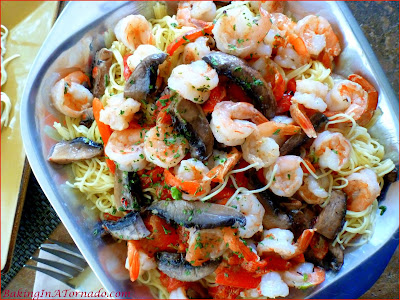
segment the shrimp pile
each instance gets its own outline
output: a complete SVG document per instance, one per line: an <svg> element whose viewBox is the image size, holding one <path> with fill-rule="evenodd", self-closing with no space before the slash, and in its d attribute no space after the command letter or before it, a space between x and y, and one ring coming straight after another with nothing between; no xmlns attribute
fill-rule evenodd
<svg viewBox="0 0 400 300"><path fill-rule="evenodd" d="M148 20L141 15L129 15L121 19L113 29L116 38L109 49L103 48L96 55L91 79L82 70L76 70L55 81L50 95L54 108L68 119L72 131L58 123L55 127L65 137L75 129L82 133L71 135L66 149L50 156L63 155L58 161L71 162L75 171L83 162L100 161L102 170L85 177L93 180L84 186L94 187L105 173L114 184L103 193L110 205L101 214L103 232L128 243L126 266L130 280L148 285L157 298L271 298L288 296L291 289L309 289L325 281L326 272L339 271L343 263L343 249L359 238L356 234L346 239L346 227L358 232L350 218L375 214L376 200L380 195L384 176L395 168L391 160L383 160L384 148L371 138L364 127L371 121L378 102L378 94L373 84L360 75L352 74L347 77L333 76L334 82L326 80L341 52L339 40L328 21L322 16L308 15L296 22L285 14L285 1L234 1L226 7L211 1L180 1L175 16L167 16L165 4L157 3L155 13L162 19ZM308 70L324 65L327 76L301 76ZM84 134L93 128L101 137L94 141ZM165 36L175 36L162 50L158 45L165 44Z"/></svg>

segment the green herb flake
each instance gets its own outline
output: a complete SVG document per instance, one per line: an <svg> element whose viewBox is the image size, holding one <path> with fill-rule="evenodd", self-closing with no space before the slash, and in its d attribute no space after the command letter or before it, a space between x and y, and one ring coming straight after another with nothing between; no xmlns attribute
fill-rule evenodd
<svg viewBox="0 0 400 300"><path fill-rule="evenodd" d="M380 211L381 209L380 214L381 216L386 212L387 208L386 206L379 206Z"/></svg>
<svg viewBox="0 0 400 300"><path fill-rule="evenodd" d="M171 194L173 199L176 200L181 200L182 198L182 193L178 188L174 187L172 187L171 190Z"/></svg>
<svg viewBox="0 0 400 300"><path fill-rule="evenodd" d="M278 135L281 130L282 129L278 129L272 134L274 135Z"/></svg>

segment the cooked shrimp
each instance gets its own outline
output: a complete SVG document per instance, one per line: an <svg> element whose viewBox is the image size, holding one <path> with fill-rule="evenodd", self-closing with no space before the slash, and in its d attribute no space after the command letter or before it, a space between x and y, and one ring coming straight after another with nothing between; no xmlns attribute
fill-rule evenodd
<svg viewBox="0 0 400 300"><path fill-rule="evenodd" d="M175 289L170 292L169 299L189 299L186 294L186 292L184 288L182 287L178 287L180 288Z"/></svg>
<svg viewBox="0 0 400 300"><path fill-rule="evenodd" d="M161 124L153 127L146 134L144 142L144 153L148 161L153 163L165 169L176 166L185 156L189 149L189 145L186 139L182 136L174 131L172 125Z"/></svg>
<svg viewBox="0 0 400 300"><path fill-rule="evenodd" d="M381 190L378 182L376 173L369 169L364 169L360 171L352 174L347 177L348 183L347 187L342 188L347 195L347 209L351 211L360 212L368 208L379 195Z"/></svg>
<svg viewBox="0 0 400 300"><path fill-rule="evenodd" d="M178 7L177 13L176 15L176 19L181 26L198 27L204 27L209 23L207 22L212 22L216 15L216 5L211 1L180 1Z"/></svg>
<svg viewBox="0 0 400 300"><path fill-rule="evenodd" d="M209 193L211 188L211 180L206 176L209 170L202 162L193 158L181 161L179 165L175 167L174 171L177 178L182 182L188 183L189 182L198 182L201 189L196 194L185 193L185 190L183 188L182 198L185 200L196 200Z"/></svg>
<svg viewBox="0 0 400 300"><path fill-rule="evenodd" d="M105 153L108 158L114 161L119 169L123 171L129 171L127 172L138 171L144 169L148 163L145 158L144 153L144 147L143 140L145 133L145 129L126 129L122 131L114 131L111 135L105 148Z"/></svg>
<svg viewBox="0 0 400 300"><path fill-rule="evenodd" d="M107 105L104 109L100 111L100 121L104 123L109 125L112 129L120 131L125 129L129 127L129 122L132 121L134 114L140 110L141 104L137 101L131 98L125 99L122 93L115 95L111 96L107 101Z"/></svg>
<svg viewBox="0 0 400 300"><path fill-rule="evenodd" d="M314 230L310 229L305 230L302 234L298 239L296 243L293 244L294 234L289 230L282 229L276 228L268 230L263 231L263 239L257 246L257 252L259 255L275 253L279 255L286 260L290 259L305 252L309 245L314 234Z"/></svg>
<svg viewBox="0 0 400 300"><path fill-rule="evenodd" d="M305 79L301 80L296 80L296 91L292 98L292 101L302 104L306 107L310 109L316 110L320 112L324 112L327 108L327 104L325 103L325 99L328 93L328 87L324 84L320 82L309 79Z"/></svg>
<svg viewBox="0 0 400 300"><path fill-rule="evenodd" d="M127 60L127 64L130 70L131 71L135 71L134 70L141 61L148 56L153 54L162 53L162 51L156 47L152 45L144 44L140 45L139 45L133 53L133 54L128 57Z"/></svg>
<svg viewBox="0 0 400 300"><path fill-rule="evenodd" d="M220 151L214 150L212 159L214 160L212 163L213 168L207 173L207 177L213 182L224 183L224 179L230 170L231 171L241 158L241 154L236 148L232 148L231 152L227 153Z"/></svg>
<svg viewBox="0 0 400 300"><path fill-rule="evenodd" d="M282 279L280 273L271 271L266 274L262 275L260 285L255 289L248 289L244 291L240 294L244 299L255 298L259 298L261 295L268 298L285 297L289 294L289 290L288 286Z"/></svg>
<svg viewBox="0 0 400 300"><path fill-rule="evenodd" d="M341 50L338 38L334 32L331 26L327 20L321 16L309 15L300 20L295 27L295 31L304 42L309 53L312 55L318 56L324 49L328 54L331 60L340 54Z"/></svg>
<svg viewBox="0 0 400 300"><path fill-rule="evenodd" d="M282 276L283 281L290 287L295 287L299 289L305 289L317 285L321 283L325 280L325 272L322 268L318 267L314 267L313 263L304 262L283 273Z"/></svg>
<svg viewBox="0 0 400 300"><path fill-rule="evenodd" d="M332 89L328 94L326 100L328 107L329 111L336 112L343 112L348 115L353 115L354 120L358 120L362 116L366 110L368 106L368 93L357 83L353 82L349 80L342 80L344 81L337 82Z"/></svg>
<svg viewBox="0 0 400 300"><path fill-rule="evenodd" d="M265 10L270 13L283 13L284 8L285 6L285 2L283 1L249 1L250 7L251 7L253 11L258 11L258 10L260 6Z"/></svg>
<svg viewBox="0 0 400 300"><path fill-rule="evenodd" d="M272 60L265 56L264 55L250 65L254 68L259 71L267 83L271 84L272 90L276 100L278 101L282 98L285 91L285 82L282 76L278 70L277 64Z"/></svg>
<svg viewBox="0 0 400 300"><path fill-rule="evenodd" d="M184 98L196 103L201 104L207 101L210 95L210 91L218 85L219 81L217 72L201 59L188 65L180 65L174 68L171 75L168 79L168 84L169 88L176 91Z"/></svg>
<svg viewBox="0 0 400 300"><path fill-rule="evenodd" d="M269 30L271 26L270 15L262 8L260 8L261 16L255 18L247 6L240 6L226 11L217 21L212 31L215 39L217 48L221 51L227 53L243 58L249 57L255 54L258 46L258 42L262 41Z"/></svg>
<svg viewBox="0 0 400 300"><path fill-rule="evenodd" d="M295 23L290 18L283 14L279 13L273 13L271 16L272 25L270 30L264 39L264 43L268 44L273 49L278 49L274 60L280 67L286 68L295 69L307 63L310 57L303 40L294 33Z"/></svg>
<svg viewBox="0 0 400 300"><path fill-rule="evenodd" d="M256 129L256 125L268 121L252 104L243 102L222 101L215 106L210 124L211 129L215 138L219 142L229 146L234 146L243 144L246 138ZM248 118L253 122L246 121Z"/></svg>
<svg viewBox="0 0 400 300"><path fill-rule="evenodd" d="M239 228L239 236L243 238L251 238L254 234L263 230L262 221L265 213L265 209L258 200L256 196L252 194L247 195L243 194L240 194L229 202L228 206L232 207L244 214L246 219L246 225Z"/></svg>
<svg viewBox="0 0 400 300"><path fill-rule="evenodd" d="M144 252L140 250L139 251L139 266L140 264L139 271L139 275L143 274L146 270L147 271L158 268L155 260L154 257L150 257ZM129 261L129 253L128 251L128 256L125 264L125 268L129 270L132 268L132 267ZM129 247L128 250L129 252Z"/></svg>
<svg viewBox="0 0 400 300"><path fill-rule="evenodd" d="M314 153L318 160L319 166L322 168L328 168L335 171L339 171L348 161L350 156L351 148L351 144L342 134L337 132L324 131L318 135L311 147L311 153L315 152Z"/></svg>
<svg viewBox="0 0 400 300"><path fill-rule="evenodd" d="M128 15L117 23L114 29L115 37L133 52L140 45L146 44L155 45L155 39L153 35L151 30L152 28L151 24L147 21L145 17L141 15Z"/></svg>
<svg viewBox="0 0 400 300"><path fill-rule="evenodd" d="M259 163L255 168L257 170L268 167L274 163L279 158L279 146L274 139L270 138L273 136L278 136L293 135L299 132L300 128L294 125L289 125L282 123L278 123L271 121L258 125L251 135L247 137L242 146L243 158L250 164Z"/></svg>
<svg viewBox="0 0 400 300"><path fill-rule="evenodd" d="M210 53L210 48L207 44L208 42L208 38L203 36L198 38L197 38L195 42L189 43L185 46L182 58L184 64L190 64L191 62L199 60L206 55Z"/></svg>
<svg viewBox="0 0 400 300"><path fill-rule="evenodd" d="M367 107L363 114L361 116L357 121L357 122L360 126L364 126L368 124L368 123L372 118L377 107L378 101L378 93L372 84L371 84L365 79L361 76L356 74L353 74L349 75L348 79L360 85L368 94L368 101Z"/></svg>
<svg viewBox="0 0 400 300"><path fill-rule="evenodd" d="M200 265L206 261L215 259L221 256L228 248L224 240L224 234L221 228L196 230L195 228L188 229L189 233L188 246L186 256L186 261L190 262L194 261L193 265Z"/></svg>
<svg viewBox="0 0 400 300"><path fill-rule="evenodd" d="M298 191L299 194L306 203L311 204L322 204L330 194L326 190L329 184L328 177L323 177L320 179L316 179L312 176L306 176L304 179L304 183Z"/></svg>
<svg viewBox="0 0 400 300"><path fill-rule="evenodd" d="M270 120L273 121L277 123L281 123L290 125L294 125L294 123L293 119L285 115L279 115ZM280 146L287 140L288 136L280 134L275 134L277 135L272 135L271 138L275 140L276 143Z"/></svg>
<svg viewBox="0 0 400 300"><path fill-rule="evenodd" d="M302 184L303 180L303 171L300 165L301 161L300 157L292 155L288 155L286 156L282 156L277 159L274 165L272 165L267 169L264 170L265 179L269 180L274 169L277 165L277 170L274 177L273 176L273 181L270 187L271 191L275 194L282 197L289 197L293 196Z"/></svg>
<svg viewBox="0 0 400 300"><path fill-rule="evenodd" d="M77 118L81 116L84 110L90 107L93 99L93 95L86 87L81 84L85 83L90 84L89 78L82 71L76 71L71 73L64 78L60 80L52 87L51 92L51 97L53 104L57 110L65 115L70 117Z"/></svg>

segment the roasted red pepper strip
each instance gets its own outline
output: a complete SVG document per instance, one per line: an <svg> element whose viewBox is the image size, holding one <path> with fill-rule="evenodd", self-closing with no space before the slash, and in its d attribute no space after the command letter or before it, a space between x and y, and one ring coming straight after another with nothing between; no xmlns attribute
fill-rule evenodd
<svg viewBox="0 0 400 300"><path fill-rule="evenodd" d="M243 288L239 288L228 286L221 285L217 286L212 286L208 288L208 291L213 298L216 299L236 299L239 295L244 289Z"/></svg>
<svg viewBox="0 0 400 300"><path fill-rule="evenodd" d="M211 90L209 99L202 105L202 108L204 112L206 115L213 112L214 108L216 105L218 103L222 101L223 101L226 96L226 89L222 86L218 85L220 86L218 86Z"/></svg>
<svg viewBox="0 0 400 300"><path fill-rule="evenodd" d="M132 73L132 72L127 64L127 61L128 57L132 54L128 54L123 57L123 62L124 66L123 75L126 81L127 80L128 80L130 76Z"/></svg>
<svg viewBox="0 0 400 300"><path fill-rule="evenodd" d="M180 37L179 37L173 42L167 46L166 51L171 57L175 51L182 45L185 43L195 41L198 37L203 36L207 34L211 34L215 24L211 24L202 29L195 29L186 33Z"/></svg>
<svg viewBox="0 0 400 300"><path fill-rule="evenodd" d="M234 266L230 266L226 265L221 267L221 264L215 272L216 274L216 283L219 284L239 288L243 288L248 289L257 288L261 281L261 277L253 277L253 273L249 272L238 265Z"/></svg>

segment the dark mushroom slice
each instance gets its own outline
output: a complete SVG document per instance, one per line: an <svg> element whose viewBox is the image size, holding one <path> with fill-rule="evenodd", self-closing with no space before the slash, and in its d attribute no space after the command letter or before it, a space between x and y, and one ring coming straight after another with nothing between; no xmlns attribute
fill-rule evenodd
<svg viewBox="0 0 400 300"><path fill-rule="evenodd" d="M167 53L156 53L148 56L143 59L135 69L129 78L126 82L124 89L124 98L132 98L138 101L147 101L148 97L147 96L156 90L156 85L157 73L159 65L163 63L167 57Z"/></svg>
<svg viewBox="0 0 400 300"><path fill-rule="evenodd" d="M344 225L346 212L346 195L341 191L333 191L330 198L328 205L325 207L323 209L317 218L316 222L314 226L317 232L329 239L334 239L336 235L341 229Z"/></svg>
<svg viewBox="0 0 400 300"><path fill-rule="evenodd" d="M68 164L72 162L84 160L93 158L99 156L103 155L103 145L96 143L89 139L84 137L80 137L72 140L66 141L62 141L54 145L51 150L49 155L48 160L54 163L61 164Z"/></svg>
<svg viewBox="0 0 400 300"><path fill-rule="evenodd" d="M305 133L302 129L300 132L295 135L291 136L280 148L280 156L291 154L310 139ZM327 117L323 114L318 112L311 116L310 120L314 127L317 133L328 121Z"/></svg>
<svg viewBox="0 0 400 300"><path fill-rule="evenodd" d="M139 176L136 172L132 172L122 171L117 168L114 175L114 192L115 204L118 210L127 210L140 211L141 208L146 206L150 204L148 199L144 197Z"/></svg>
<svg viewBox="0 0 400 300"><path fill-rule="evenodd" d="M150 231L146 227L139 213L132 211L117 221L109 221L103 220L102 226L106 232L112 235L113 237L124 240L139 240L146 237L150 235Z"/></svg>
<svg viewBox="0 0 400 300"><path fill-rule="evenodd" d="M212 154L214 142L214 138L208 121L200 105L196 104L191 101L179 97L178 101L173 101L170 106L170 112L175 129L187 139L190 145L190 150L192 158L195 158L203 161L208 159Z"/></svg>
<svg viewBox="0 0 400 300"><path fill-rule="evenodd" d="M225 75L235 83L240 86L253 101L254 106L269 119L272 119L275 115L277 104L271 86L265 81L260 73L248 65L238 57L221 52L212 52L202 58L202 59L218 72L219 75Z"/></svg>
<svg viewBox="0 0 400 300"><path fill-rule="evenodd" d="M79 124L88 127L86 128L90 128L95 119L94 118L93 112L93 108L92 107L85 109L82 113L82 117L80 122Z"/></svg>
<svg viewBox="0 0 400 300"><path fill-rule="evenodd" d="M183 200L167 201L161 201L155 202L146 209L150 211L154 214L159 216L165 219L169 222L173 221L178 224L187 228L208 229L219 227L232 227L245 226L246 222L245 216L243 214L232 208L222 205L210 203L204 203L200 201L196 201L188 202Z"/></svg>
<svg viewBox="0 0 400 300"><path fill-rule="evenodd" d="M205 262L200 266L193 266L185 260L184 254L180 253L158 252L156 258L158 269L170 277L181 281L188 282L192 282L197 281L209 275L214 272L220 263L220 259Z"/></svg>
<svg viewBox="0 0 400 300"><path fill-rule="evenodd" d="M334 247L331 242L333 241L325 239L325 243L329 244L327 252L323 258L319 257L310 249L304 253L306 261L312 262L314 264L324 268L326 270L331 270L337 272L340 270L344 262L344 252L337 243ZM324 238L322 235L320 238Z"/></svg>
<svg viewBox="0 0 400 300"><path fill-rule="evenodd" d="M282 229L289 229L292 224L290 217L280 208L278 204L287 198L280 197L267 190L256 194L255 194L255 195L264 208L265 212L262 223L265 229L279 228ZM257 176L253 170L248 173L249 182L251 189L258 189L263 187L262 183L258 180Z"/></svg>
<svg viewBox="0 0 400 300"><path fill-rule="evenodd" d="M308 207L304 207L306 208L291 210L291 211L287 213L290 215L292 222L291 230L293 233L296 240L304 231L304 230L312 228L315 223L316 219L316 214L313 210Z"/></svg>
<svg viewBox="0 0 400 300"><path fill-rule="evenodd" d="M101 48L96 54L93 66L92 75L93 80L92 81L93 87L92 92L95 98L99 98L103 96L105 92L106 87L110 81L109 76L109 70L112 64L112 55L113 57L112 51L105 48Z"/></svg>

